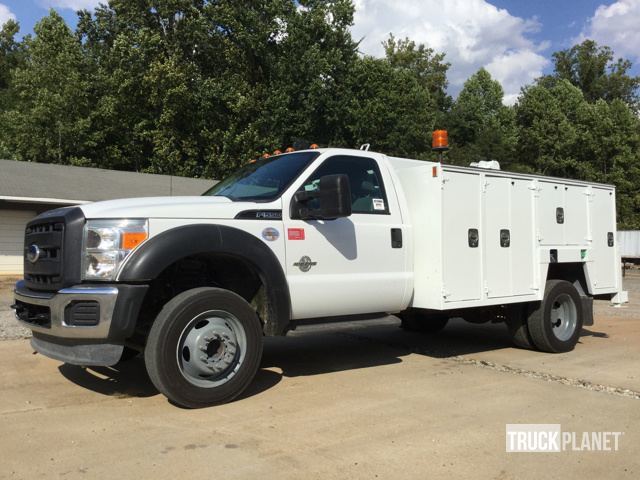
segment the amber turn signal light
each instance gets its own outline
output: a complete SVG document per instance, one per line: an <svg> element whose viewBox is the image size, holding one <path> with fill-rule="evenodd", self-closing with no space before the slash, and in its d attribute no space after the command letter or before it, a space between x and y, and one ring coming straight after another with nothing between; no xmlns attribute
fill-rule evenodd
<svg viewBox="0 0 640 480"><path fill-rule="evenodd" d="M147 239L148 234L145 232L124 232L122 235L122 249L128 250L132 250L140 244Z"/></svg>

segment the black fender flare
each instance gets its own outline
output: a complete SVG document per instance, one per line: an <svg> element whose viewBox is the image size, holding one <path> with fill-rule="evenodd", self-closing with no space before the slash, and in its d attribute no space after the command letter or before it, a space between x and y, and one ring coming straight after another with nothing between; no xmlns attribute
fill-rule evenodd
<svg viewBox="0 0 640 480"><path fill-rule="evenodd" d="M228 226L213 224L194 224L172 228L151 238L134 251L124 264L118 276L119 282L149 282L158 277L162 271L177 261L187 257L199 254L216 253L230 255L244 260L256 269L264 285L269 306L269 320L265 326L265 335L282 335L287 331L291 317L291 307L289 289L284 272L275 254L258 238L242 230Z"/></svg>

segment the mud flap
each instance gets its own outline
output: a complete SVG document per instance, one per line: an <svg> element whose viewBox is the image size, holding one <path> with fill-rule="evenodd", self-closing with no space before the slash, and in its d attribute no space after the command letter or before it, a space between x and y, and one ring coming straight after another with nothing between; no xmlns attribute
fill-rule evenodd
<svg viewBox="0 0 640 480"><path fill-rule="evenodd" d="M582 308L583 318L583 326L591 326L594 324L593 311L593 297L587 296L580 296Z"/></svg>

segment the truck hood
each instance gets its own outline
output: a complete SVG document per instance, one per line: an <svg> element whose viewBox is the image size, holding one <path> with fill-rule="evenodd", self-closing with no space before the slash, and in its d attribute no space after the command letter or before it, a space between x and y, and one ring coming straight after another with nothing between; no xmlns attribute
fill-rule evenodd
<svg viewBox="0 0 640 480"><path fill-rule="evenodd" d="M120 218L179 218L228 219L233 218L241 211L254 209L281 209L281 204L273 205L277 202L264 203L244 202L233 202L225 197L201 196L174 196L172 197L152 197L121 199L84 204L79 206L87 219Z"/></svg>

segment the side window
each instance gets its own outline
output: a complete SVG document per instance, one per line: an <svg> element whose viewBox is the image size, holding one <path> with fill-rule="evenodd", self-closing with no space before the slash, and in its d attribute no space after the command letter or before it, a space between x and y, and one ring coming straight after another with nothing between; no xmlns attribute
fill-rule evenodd
<svg viewBox="0 0 640 480"><path fill-rule="evenodd" d="M345 174L349 177L352 202L352 212L363 214L389 214L388 205L380 171L376 161L370 158L343 155L328 158L322 164L307 180L300 189L308 192L317 189L321 176L337 174Z"/></svg>

